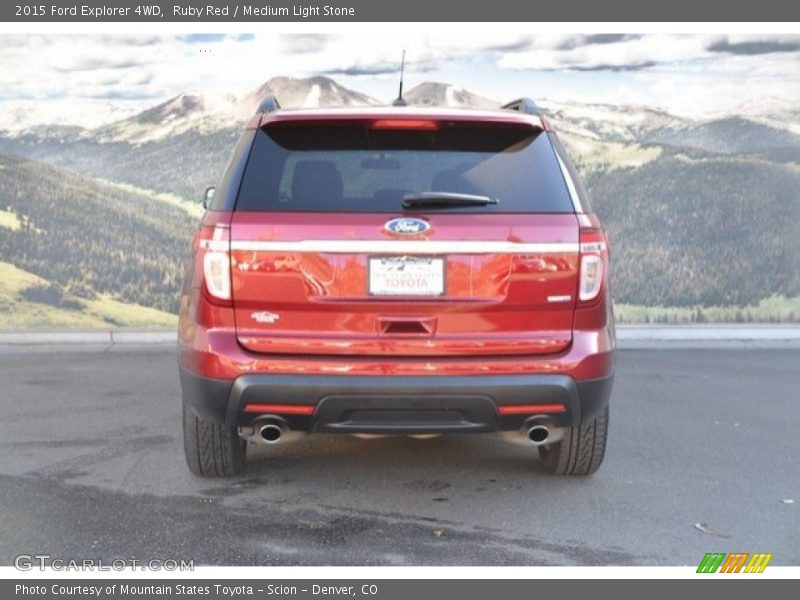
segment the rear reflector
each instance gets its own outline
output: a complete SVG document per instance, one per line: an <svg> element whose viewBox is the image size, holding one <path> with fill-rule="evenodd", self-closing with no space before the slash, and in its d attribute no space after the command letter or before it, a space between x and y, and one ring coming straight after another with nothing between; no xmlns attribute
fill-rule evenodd
<svg viewBox="0 0 800 600"><path fill-rule="evenodd" d="M406 119L380 119L372 122L372 129L394 129L411 130L434 131L439 129L439 122L432 120Z"/></svg>
<svg viewBox="0 0 800 600"><path fill-rule="evenodd" d="M539 414L564 413L567 410L564 404L528 404L524 405L502 405L497 408L500 415Z"/></svg>
<svg viewBox="0 0 800 600"><path fill-rule="evenodd" d="M254 413L265 414L263 413L276 414L310 415L314 413L315 405L298 405L276 404L247 404L244 408L244 413Z"/></svg>

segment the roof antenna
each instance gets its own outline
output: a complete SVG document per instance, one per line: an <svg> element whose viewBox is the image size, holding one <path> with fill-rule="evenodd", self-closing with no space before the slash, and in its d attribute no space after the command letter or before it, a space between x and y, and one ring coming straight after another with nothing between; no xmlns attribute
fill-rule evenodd
<svg viewBox="0 0 800 600"><path fill-rule="evenodd" d="M405 50L403 50L402 53L401 69L399 87L399 94L397 98L393 101L392 106L406 106L407 104L403 97L403 80L404 70Z"/></svg>

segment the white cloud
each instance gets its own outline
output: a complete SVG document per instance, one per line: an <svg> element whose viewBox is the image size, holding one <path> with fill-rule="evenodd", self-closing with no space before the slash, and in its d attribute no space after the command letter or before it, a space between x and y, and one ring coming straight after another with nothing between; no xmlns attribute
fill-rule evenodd
<svg viewBox="0 0 800 600"><path fill-rule="evenodd" d="M572 48L560 49L563 44L551 44L539 46L532 50L503 56L497 63L502 68L536 70L547 70L570 69L586 70L601 68L635 69L645 65L686 61L706 57L708 53L705 47L709 40L704 36L674 35L648 35L640 38L625 40L612 43L592 44L581 44Z"/></svg>
<svg viewBox="0 0 800 600"><path fill-rule="evenodd" d="M0 101L6 111L30 104L56 103L67 122L88 123L113 117L111 106L126 112L132 107L150 105L182 92L242 95L275 75L304 76L332 72L343 84L388 100L394 93L401 50L407 49L407 86L426 80L446 80L495 99L532 90L537 94L590 101L653 105L681 112L709 112L767 95L800 102L800 51L788 51L800 42L800 36L756 36L681 35L609 36L542 35L509 37L493 33L464 35L458 32L439 34L399 31L394 35L259 35L242 40L239 36L227 35L192 43L186 36L126 35L0 36Z"/></svg>

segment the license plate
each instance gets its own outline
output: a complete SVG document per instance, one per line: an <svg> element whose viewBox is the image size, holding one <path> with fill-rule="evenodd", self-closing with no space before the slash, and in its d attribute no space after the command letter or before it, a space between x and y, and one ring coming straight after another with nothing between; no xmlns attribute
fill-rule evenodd
<svg viewBox="0 0 800 600"><path fill-rule="evenodd" d="M369 257L369 294L376 296L440 296L444 294L444 281L445 259L440 257L426 257L399 256L395 257Z"/></svg>

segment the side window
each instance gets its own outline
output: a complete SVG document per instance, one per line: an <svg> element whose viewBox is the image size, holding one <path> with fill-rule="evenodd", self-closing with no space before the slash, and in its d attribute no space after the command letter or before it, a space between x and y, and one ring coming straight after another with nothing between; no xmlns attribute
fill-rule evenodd
<svg viewBox="0 0 800 600"><path fill-rule="evenodd" d="M217 211L232 210L235 206L241 180L253 140L254 131L246 130L239 139L225 167L222 177L218 183L211 210Z"/></svg>

